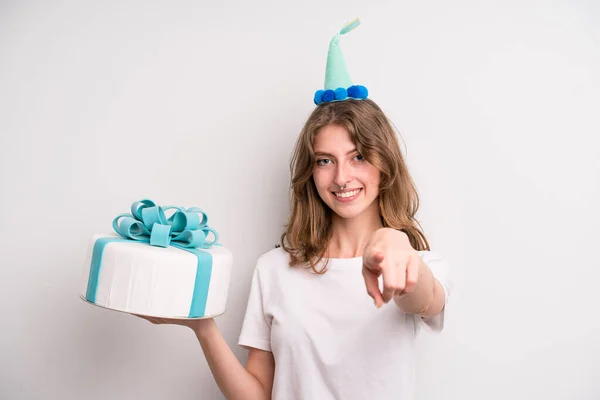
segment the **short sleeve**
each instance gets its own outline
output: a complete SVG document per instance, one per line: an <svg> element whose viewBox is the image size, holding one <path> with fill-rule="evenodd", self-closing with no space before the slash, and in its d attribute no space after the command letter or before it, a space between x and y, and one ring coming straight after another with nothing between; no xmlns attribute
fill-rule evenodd
<svg viewBox="0 0 600 400"><path fill-rule="evenodd" d="M249 297L245 315L240 336L237 344L248 349L249 347L267 351L271 351L270 336L270 323L265 316L264 312L263 295L263 284L261 281L258 268L256 268L253 275Z"/></svg>
<svg viewBox="0 0 600 400"><path fill-rule="evenodd" d="M414 316L419 319L418 324L424 326L427 331L437 333L442 331L444 326L444 322L448 301L452 288L452 284L449 265L443 260L441 256L432 252L426 251L421 253L422 259L432 272L433 276L440 282L443 288L445 301L442 311L434 317L426 317Z"/></svg>

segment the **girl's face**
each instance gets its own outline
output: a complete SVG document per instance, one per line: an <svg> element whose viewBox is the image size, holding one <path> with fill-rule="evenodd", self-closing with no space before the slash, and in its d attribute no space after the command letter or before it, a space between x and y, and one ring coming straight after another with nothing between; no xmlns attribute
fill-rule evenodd
<svg viewBox="0 0 600 400"><path fill-rule="evenodd" d="M327 125L319 130L314 141L314 148L316 161L313 170L313 177L317 191L324 202L339 216L347 219L351 219L361 215L364 211L373 207L378 207L376 200L379 194L380 171L366 161L358 151L347 130L341 126ZM346 185L344 190L339 189L342 185Z"/></svg>

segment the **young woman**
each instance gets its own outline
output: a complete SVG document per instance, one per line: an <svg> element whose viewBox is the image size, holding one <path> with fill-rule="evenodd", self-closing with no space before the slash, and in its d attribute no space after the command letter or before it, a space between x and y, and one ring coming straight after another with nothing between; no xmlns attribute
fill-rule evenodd
<svg viewBox="0 0 600 400"><path fill-rule="evenodd" d="M246 313L238 343L249 350L247 365L242 366L221 335L213 319L188 321L146 318L154 323L175 323L193 328L217 383L227 399L411 399L414 392L415 337L421 327L441 332L450 285L448 266L438 255L432 253L415 217L418 207L418 195L403 158L395 132L382 110L359 90L349 88L347 93L334 93L332 99L319 90L314 100L318 105L307 121L298 139L291 163L291 213L280 247L260 256L254 273Z"/></svg>

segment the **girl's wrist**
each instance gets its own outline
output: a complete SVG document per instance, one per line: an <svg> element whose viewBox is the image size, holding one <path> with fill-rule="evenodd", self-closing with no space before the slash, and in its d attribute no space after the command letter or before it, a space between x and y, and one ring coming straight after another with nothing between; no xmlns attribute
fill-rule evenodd
<svg viewBox="0 0 600 400"><path fill-rule="evenodd" d="M190 326L196 335L199 339L210 334L212 330L217 329L216 324L213 318L209 318L205 319L202 319L195 322L194 324Z"/></svg>

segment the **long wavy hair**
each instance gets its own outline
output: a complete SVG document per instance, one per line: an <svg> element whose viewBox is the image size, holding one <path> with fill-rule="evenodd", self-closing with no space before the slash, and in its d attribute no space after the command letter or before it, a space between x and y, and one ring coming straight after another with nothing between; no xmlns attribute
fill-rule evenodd
<svg viewBox="0 0 600 400"><path fill-rule="evenodd" d="M419 199L417 191L401 152L396 133L388 119L378 105L370 99L358 100L350 100L324 103L316 107L305 124L297 140L290 163L291 181L291 212L284 232L281 237L281 246L290 256L290 267L307 266L319 274L326 272L326 264L318 271L315 266L323 259L332 233L332 211L323 201L317 191L312 175L316 160L313 146L315 137L322 128L330 124L343 127L348 131L360 154L381 172L378 201L383 226L403 231L407 235L414 250L429 250L429 245L415 216L419 206Z"/></svg>

